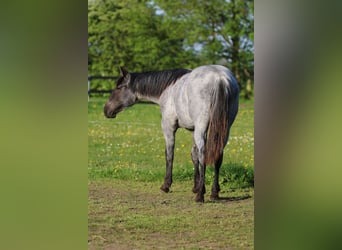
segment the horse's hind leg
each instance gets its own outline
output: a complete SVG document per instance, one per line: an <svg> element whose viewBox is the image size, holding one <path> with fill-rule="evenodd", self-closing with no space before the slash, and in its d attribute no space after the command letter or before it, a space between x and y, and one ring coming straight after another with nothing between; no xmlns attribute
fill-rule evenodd
<svg viewBox="0 0 342 250"><path fill-rule="evenodd" d="M220 190L219 181L219 171L222 163L223 157L223 153L221 153L221 154L218 159L217 159L215 163L214 176L214 180L212 188L212 190L210 198L214 200L220 199L218 194Z"/></svg>
<svg viewBox="0 0 342 250"><path fill-rule="evenodd" d="M206 193L205 182L205 174L206 170L205 159L205 154L204 156L205 150L205 136L203 130L198 129L194 131L194 141L196 145L197 149L199 168L199 179L197 187L197 194L195 200L198 202L204 202L204 194Z"/></svg>
<svg viewBox="0 0 342 250"><path fill-rule="evenodd" d="M195 141L192 148L192 150L191 154L193 165L194 163L194 186L192 190L194 193L198 193L199 189L199 180L200 176L199 169L198 150L197 145L196 147Z"/></svg>

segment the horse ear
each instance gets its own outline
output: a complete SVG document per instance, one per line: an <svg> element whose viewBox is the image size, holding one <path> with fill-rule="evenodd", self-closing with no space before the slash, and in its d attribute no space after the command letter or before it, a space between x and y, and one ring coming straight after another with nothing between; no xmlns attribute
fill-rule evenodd
<svg viewBox="0 0 342 250"><path fill-rule="evenodd" d="M119 67L120 73L123 77L126 77L127 76L129 72L123 67Z"/></svg>

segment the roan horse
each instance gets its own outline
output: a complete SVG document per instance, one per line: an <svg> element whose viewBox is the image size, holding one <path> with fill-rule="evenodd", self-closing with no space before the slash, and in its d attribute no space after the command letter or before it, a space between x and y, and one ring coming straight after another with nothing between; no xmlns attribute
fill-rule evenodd
<svg viewBox="0 0 342 250"><path fill-rule="evenodd" d="M204 202L206 165L215 165L211 199L219 199L218 194L220 190L219 181L219 170L222 163L224 148L228 141L230 129L238 112L239 90L237 82L231 71L221 65L208 65L198 67L192 70L180 69L139 73L130 73L120 67L121 74L111 95L104 108L104 113L107 118L115 118L118 113L142 99L146 99L160 105L162 116L162 128L166 143L166 174L161 190L168 193L172 182L172 171L174 154L175 136L177 128L184 128L192 132L193 137L192 158L194 166L194 183L193 192L197 193L196 202Z"/></svg>

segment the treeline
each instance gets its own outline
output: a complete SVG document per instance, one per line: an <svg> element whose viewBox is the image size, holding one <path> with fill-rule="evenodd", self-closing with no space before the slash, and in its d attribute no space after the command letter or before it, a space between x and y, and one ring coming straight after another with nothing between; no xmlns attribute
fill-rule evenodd
<svg viewBox="0 0 342 250"><path fill-rule="evenodd" d="M177 68L193 68L200 65L209 64L219 64L224 65L231 69L237 78L243 95L247 98L251 98L253 94L254 76L254 4L252 0L178 0L173 1L165 0L88 0L88 75L118 75L118 66L125 66L129 71L136 72ZM92 88L103 89L111 88L112 84L105 81L97 81Z"/></svg>

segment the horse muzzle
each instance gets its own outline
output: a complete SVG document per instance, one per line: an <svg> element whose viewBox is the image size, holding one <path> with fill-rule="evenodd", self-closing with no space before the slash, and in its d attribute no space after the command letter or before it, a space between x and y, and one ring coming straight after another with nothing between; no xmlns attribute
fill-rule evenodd
<svg viewBox="0 0 342 250"><path fill-rule="evenodd" d="M106 105L104 108L104 114L106 118L115 118L117 113L113 111L109 110L108 106Z"/></svg>
<svg viewBox="0 0 342 250"><path fill-rule="evenodd" d="M116 117L116 114L114 113L112 114L105 114L106 118L111 118L111 119Z"/></svg>

